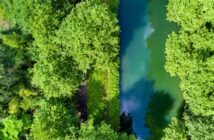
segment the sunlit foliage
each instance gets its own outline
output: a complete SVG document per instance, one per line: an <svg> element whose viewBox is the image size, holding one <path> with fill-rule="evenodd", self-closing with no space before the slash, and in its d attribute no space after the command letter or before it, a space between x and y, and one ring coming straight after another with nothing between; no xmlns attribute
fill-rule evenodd
<svg viewBox="0 0 214 140"><path fill-rule="evenodd" d="M214 99L214 79L213 75L214 69L214 44L213 40L214 34L214 20L213 16L214 11L213 7L214 1L210 0L203 1L197 0L186 1L178 0L170 0L168 6L168 19L177 23L180 25L180 31L177 33L173 32L169 37L166 43L166 70L173 76L178 76L181 80L180 86L183 93L183 97L185 101L185 107L184 112L182 116L182 121L178 120L174 120L170 126L165 130L166 134L166 138L169 138L171 134L168 132L179 132L175 135L183 139L197 139L203 136L203 139L212 139L213 135L213 131Z"/></svg>
<svg viewBox="0 0 214 140"><path fill-rule="evenodd" d="M0 5L0 15L2 20L9 26L1 30L0 37L0 117L2 121L0 124L0 139L7 140L27 139L38 140L46 140L51 139L56 140L97 139L135 139L133 136L129 138L126 134L121 134L116 130L119 130L119 86L118 88L119 78L118 70L119 62L119 30L117 16L118 0L103 1L99 0L87 0L85 1L77 0L1 0ZM84 83L88 84L88 110L90 117L86 118L85 123L80 121L79 117L81 113L77 108L77 96L79 89ZM100 72L99 78L95 80L90 80L98 70ZM101 81L103 85L102 87L97 84L96 80ZM95 123L88 123L88 118L93 119ZM93 113L96 106L98 111ZM102 114L105 109L107 113ZM102 105L101 110L98 105ZM105 96L99 96L100 93Z"/></svg>

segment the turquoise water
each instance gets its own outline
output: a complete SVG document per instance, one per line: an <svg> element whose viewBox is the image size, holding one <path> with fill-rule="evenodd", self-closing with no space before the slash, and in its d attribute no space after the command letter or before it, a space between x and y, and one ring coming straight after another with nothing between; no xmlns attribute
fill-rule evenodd
<svg viewBox="0 0 214 140"><path fill-rule="evenodd" d="M181 105L182 99L178 85L179 81L175 78L171 78L168 73L166 73L164 69L165 57L164 50L165 46L165 42L167 35L174 27L165 20L165 16L166 10L165 11L166 0L155 0L151 1L143 0L121 0L119 10L119 18L121 30L121 52L120 56L121 60L120 75L121 75L120 84L121 112L131 113L133 122L133 129L139 139L146 139L153 133L160 133L158 132L152 131L148 128L154 128L163 129L169 121L171 117L175 116L180 105ZM158 12L157 9L162 11Z"/></svg>

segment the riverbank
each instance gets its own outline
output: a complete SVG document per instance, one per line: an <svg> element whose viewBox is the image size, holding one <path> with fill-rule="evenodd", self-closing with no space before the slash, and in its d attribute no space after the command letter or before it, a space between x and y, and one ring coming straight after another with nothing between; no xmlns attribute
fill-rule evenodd
<svg viewBox="0 0 214 140"><path fill-rule="evenodd" d="M148 47L150 48L151 52L151 59L149 68L148 79L154 81L154 90L157 91L164 91L169 94L169 95L174 101L172 108L166 118L169 119L174 116L176 116L178 109L181 105L183 100L182 99L182 94L179 85L180 80L176 77L171 77L169 73L167 72L166 71L164 67L165 63L165 54L165 44L168 34L169 34L173 31L178 31L178 26L166 20L166 6L168 2L168 0L161 0L163 1L157 0L149 0L148 3L148 17L154 31L148 39L147 41L148 43Z"/></svg>

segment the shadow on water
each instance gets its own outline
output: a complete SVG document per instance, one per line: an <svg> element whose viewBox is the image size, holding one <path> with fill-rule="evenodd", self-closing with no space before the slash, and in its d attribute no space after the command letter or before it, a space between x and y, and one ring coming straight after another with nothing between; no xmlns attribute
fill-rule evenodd
<svg viewBox="0 0 214 140"><path fill-rule="evenodd" d="M146 110L145 119L146 125L150 130L150 134L151 134L149 138L150 139L154 140L161 139L161 138L163 134L163 129L168 125L169 121L166 117L170 111L173 106L174 101L170 96L169 94L163 91L155 91L151 96Z"/></svg>
<svg viewBox="0 0 214 140"><path fill-rule="evenodd" d="M166 40L169 34L173 31L177 32L179 28L176 24L169 22L166 18L167 10L166 5L168 4L168 0L149 0L148 3L148 16L153 28L154 28L154 32L151 35L147 40L148 47L150 48L151 52L150 56L151 60L149 65L148 76L147 74L148 79L153 80L155 81L154 88L155 91L161 91L163 90L167 92L175 101L172 108L171 108L170 112L167 117L170 121L171 117L176 116L178 112L178 110L182 103L182 94L179 87L179 79L176 77L171 77L164 67L166 59L165 49L166 45L165 47Z"/></svg>
<svg viewBox="0 0 214 140"><path fill-rule="evenodd" d="M127 133L128 135L133 134L134 134L134 132L132 126L132 117L131 113L129 113L123 112L120 116L120 132Z"/></svg>
<svg viewBox="0 0 214 140"><path fill-rule="evenodd" d="M151 0L149 1L148 2L148 13L149 19L152 24L153 29L154 27L154 31L151 35L147 40L148 47L150 48L151 52L151 58L148 76L150 80L155 80L155 84L154 87L158 90L164 90L175 95L177 99L178 98L181 98L181 95L179 87L179 79L170 77L169 73L167 72L166 71L164 67L166 54L165 53L165 46L166 40L168 36L172 31L177 31L179 27L175 24L168 21L167 22L166 15L167 11L166 6L168 2L168 0Z"/></svg>
<svg viewBox="0 0 214 140"><path fill-rule="evenodd" d="M160 139L163 130L167 125L171 121L167 119L167 116L174 104L174 100L169 94L164 91L153 91L153 88L154 82L143 79L142 79L136 83L132 87L132 88L125 93L121 94L121 112L130 113L130 114L132 118L132 125L134 133L137 135L138 139ZM124 129L131 131L132 129L128 129L130 124L129 120L126 126L120 125L126 128Z"/></svg>
<svg viewBox="0 0 214 140"><path fill-rule="evenodd" d="M155 135L159 135L159 131L162 132L162 130L170 120L172 116L175 116L182 100L177 79L172 79L167 72L166 74L164 67L165 59L164 49L165 51L165 43L168 33L170 33L175 26L166 22L165 18L166 10L165 5L167 4L167 0L121 0L119 10L119 21L121 29L120 38L121 36L121 48L120 57L121 61L120 70L120 90L121 108L121 112L130 113L132 117L132 122L133 130L139 139L145 139L149 137L152 131ZM148 15L154 29L153 31L149 22ZM167 92L157 92L162 90ZM149 35L153 32L152 36Z"/></svg>
<svg viewBox="0 0 214 140"><path fill-rule="evenodd" d="M150 81L143 79L141 79L141 80L134 84L131 89L127 90L127 91L120 95L121 101L121 112L123 112L130 113L132 117L132 123L133 129L139 139L147 138L149 134L149 129L146 127L144 117L145 117L147 105L149 101L149 98L153 91L152 92L152 87L153 83Z"/></svg>

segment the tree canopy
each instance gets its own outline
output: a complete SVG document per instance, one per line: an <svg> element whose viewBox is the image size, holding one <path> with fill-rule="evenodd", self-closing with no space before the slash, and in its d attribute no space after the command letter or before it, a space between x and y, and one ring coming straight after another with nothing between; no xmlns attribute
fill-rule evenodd
<svg viewBox="0 0 214 140"><path fill-rule="evenodd" d="M213 41L214 33L213 35L214 27L214 19L212 15L214 11L213 6L214 2L210 0L205 1L195 0L190 1L174 0L170 0L168 6L168 11L167 15L169 20L177 23L180 25L180 29L178 33L173 32L168 38L166 44L166 63L165 67L168 72L173 76L178 76L181 80L180 86L183 93L183 97L185 101L183 113L180 118L173 120L171 125L165 130L166 136L162 139L168 139L178 137L181 139L197 139L201 137L208 140L213 138L213 132L214 98L214 81L213 77L214 51Z"/></svg>
<svg viewBox="0 0 214 140"><path fill-rule="evenodd" d="M0 5L0 23L3 22L7 25L7 28L0 25L0 124L0 139L7 140L27 139L38 140L74 140L78 139L82 140L103 139L110 140L125 139L135 139L135 137L119 132L119 102L118 98L119 94L119 73L118 69L119 65L119 29L117 17L118 1L112 0L104 2L99 0L26 0L1 0ZM87 91L94 100L86 100L86 104L90 104L93 108L101 104L104 104L106 111L104 118L90 117L86 116L85 120L81 120L80 99L82 93L82 89ZM99 96L101 93L95 90L88 90L91 84L95 88L99 88L95 81L89 80L98 70L104 86L103 91L103 97ZM101 123L93 123L89 120L91 119ZM88 111L87 107L81 110ZM97 99L102 103L96 103ZM104 112L97 112L101 114Z"/></svg>
<svg viewBox="0 0 214 140"><path fill-rule="evenodd" d="M75 62L77 62L79 69L84 72L95 67L98 68L102 68L114 59L118 54L118 40L117 36L118 36L119 29L117 25L118 22L115 14L111 12L106 4L98 4L93 1L88 1L78 4L65 19L59 29L56 33L57 34L56 43L63 47L64 52L61 53L66 56L72 56Z"/></svg>

